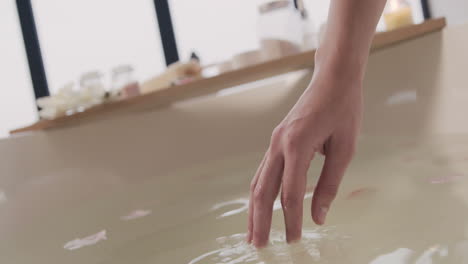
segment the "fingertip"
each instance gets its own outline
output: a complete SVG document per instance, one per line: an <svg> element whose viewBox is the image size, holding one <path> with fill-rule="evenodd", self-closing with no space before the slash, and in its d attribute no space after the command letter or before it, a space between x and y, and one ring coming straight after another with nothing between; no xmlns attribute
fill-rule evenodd
<svg viewBox="0 0 468 264"><path fill-rule="evenodd" d="M286 227L286 240L288 244L291 244L300 241L302 236L302 222L297 225L295 225L291 227Z"/></svg>
<svg viewBox="0 0 468 264"><path fill-rule="evenodd" d="M301 241L301 237L303 236L299 235L298 236L292 237L288 237L287 239L287 243L290 244L295 244Z"/></svg>
<svg viewBox="0 0 468 264"><path fill-rule="evenodd" d="M325 224L326 219L329 209L329 207L325 206L320 206L316 208L314 208L312 215L312 217L314 221L316 224L321 226Z"/></svg>
<svg viewBox="0 0 468 264"><path fill-rule="evenodd" d="M255 239L253 241L253 246L254 244L255 248L260 249L262 249L266 247L268 243L267 239L266 241L263 241Z"/></svg>

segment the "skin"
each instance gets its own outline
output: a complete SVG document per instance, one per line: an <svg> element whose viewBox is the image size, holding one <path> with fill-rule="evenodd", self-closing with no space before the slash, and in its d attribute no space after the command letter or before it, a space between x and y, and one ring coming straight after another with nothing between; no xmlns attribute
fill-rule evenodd
<svg viewBox="0 0 468 264"><path fill-rule="evenodd" d="M273 204L280 191L286 229L286 235L288 243L300 240L302 229L303 203L306 190L307 171L314 156L317 152L325 155L325 160L312 202L311 215L316 224L323 225L332 202L337 195L339 186L345 172L354 154L362 118L362 84L371 44L375 29L387 0L332 0L329 13L328 27L323 41L316 54L314 75L310 84L296 104L280 124L274 129L269 147L253 179L250 187L251 197L249 207L248 232L247 240L258 248L265 247L268 243L273 211Z"/></svg>

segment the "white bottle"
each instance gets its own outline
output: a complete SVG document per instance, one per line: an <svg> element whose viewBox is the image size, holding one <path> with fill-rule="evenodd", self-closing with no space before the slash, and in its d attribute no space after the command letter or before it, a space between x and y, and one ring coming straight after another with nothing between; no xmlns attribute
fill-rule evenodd
<svg viewBox="0 0 468 264"><path fill-rule="evenodd" d="M313 50L317 48L318 46L318 33L316 28L306 9L303 9L301 12L303 27L303 51Z"/></svg>

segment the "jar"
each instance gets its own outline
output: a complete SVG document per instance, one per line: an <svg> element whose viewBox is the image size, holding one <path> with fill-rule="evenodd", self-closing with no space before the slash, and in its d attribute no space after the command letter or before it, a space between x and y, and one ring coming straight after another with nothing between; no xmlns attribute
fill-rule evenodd
<svg viewBox="0 0 468 264"><path fill-rule="evenodd" d="M126 86L127 85L135 82L134 78L133 77L134 70L132 66L128 65L120 65L122 66L115 67L112 71L112 81L111 79L112 85L111 84L112 90L119 90Z"/></svg>
<svg viewBox="0 0 468 264"><path fill-rule="evenodd" d="M122 99L129 98L140 95L140 88L138 82L134 78L134 68L130 65L120 65L122 66L115 67L112 71L111 90L108 94L109 99Z"/></svg>
<svg viewBox="0 0 468 264"><path fill-rule="evenodd" d="M384 15L383 14L387 32L388 31L393 30L399 28L410 25L414 23L411 7L407 0L390 0L387 4L385 8Z"/></svg>
<svg viewBox="0 0 468 264"><path fill-rule="evenodd" d="M283 0L278 0L266 3L259 6L258 31L262 53L262 56L267 60L285 56L300 52L303 41L301 14L295 5L293 1Z"/></svg>
<svg viewBox="0 0 468 264"><path fill-rule="evenodd" d="M105 90L103 82L103 74L98 71L94 71L83 74L80 79L80 87L77 98L76 109L77 112L80 112L92 106L102 103L103 97L105 93Z"/></svg>
<svg viewBox="0 0 468 264"><path fill-rule="evenodd" d="M316 29L312 19L310 17L306 9L305 9L301 11L303 27L303 49L304 51L313 50L317 48L318 48L319 38L319 34Z"/></svg>
<svg viewBox="0 0 468 264"><path fill-rule="evenodd" d="M98 87L100 88L104 87L103 82L103 75L101 72L97 71L92 71L83 74L80 79L80 88L83 89Z"/></svg>

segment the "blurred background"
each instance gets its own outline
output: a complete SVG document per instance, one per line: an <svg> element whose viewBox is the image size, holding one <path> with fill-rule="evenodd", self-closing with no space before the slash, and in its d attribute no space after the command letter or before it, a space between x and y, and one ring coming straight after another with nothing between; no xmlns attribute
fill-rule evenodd
<svg viewBox="0 0 468 264"><path fill-rule="evenodd" d="M259 6L271 1L249 0L51 0L1 0L0 5L0 75L2 81L0 103L0 137L8 136L9 130L38 121L38 111L35 101L38 97L55 94L67 83L74 82L85 73L105 73L101 76L106 83L112 82L112 72L131 70L134 79L144 81L164 72L168 65L179 60L187 61L194 56L200 59L202 65L210 65L224 62L241 53L258 49L260 45L259 34L259 20L266 13L259 11ZM414 23L421 23L424 18L446 16L449 24L459 24L468 22L468 15L462 11L468 10L468 0L432 0L428 1L408 0L411 10ZM317 0L304 0L303 4L307 14L309 31L316 33L316 43L327 17L329 1ZM386 31L383 18L376 31ZM37 40L30 32L34 33L37 29ZM318 44L311 44L311 49ZM41 65L44 71L41 76ZM40 49L35 49L36 43Z"/></svg>

